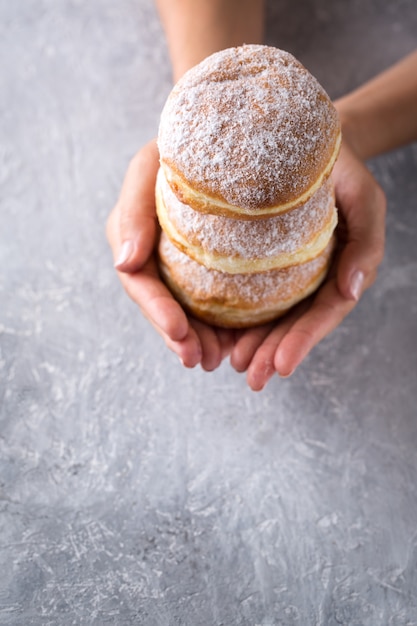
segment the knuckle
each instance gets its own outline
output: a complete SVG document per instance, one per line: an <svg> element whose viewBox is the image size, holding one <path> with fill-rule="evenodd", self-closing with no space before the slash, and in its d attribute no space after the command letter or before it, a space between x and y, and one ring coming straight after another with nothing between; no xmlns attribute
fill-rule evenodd
<svg viewBox="0 0 417 626"><path fill-rule="evenodd" d="M373 266L375 267L379 266L382 261L384 257L385 247L385 237L383 233L379 236L375 236L372 243L372 252L371 259L372 257Z"/></svg>
<svg viewBox="0 0 417 626"><path fill-rule="evenodd" d="M376 182L375 191L375 204L378 208L378 209L383 216L385 215L387 207L387 202L386 195L382 187L377 183Z"/></svg>
<svg viewBox="0 0 417 626"><path fill-rule="evenodd" d="M373 271L369 272L367 276L366 287L367 289L372 286L375 282L378 275L378 271L376 267Z"/></svg>

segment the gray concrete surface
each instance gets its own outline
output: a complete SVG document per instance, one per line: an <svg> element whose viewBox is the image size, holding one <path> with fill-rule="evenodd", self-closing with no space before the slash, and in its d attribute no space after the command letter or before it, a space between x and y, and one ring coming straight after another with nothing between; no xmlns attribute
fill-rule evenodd
<svg viewBox="0 0 417 626"><path fill-rule="evenodd" d="M138 147L155 134L159 112L170 87L170 68L158 20L151 0L20 0L0 0L0 616L0 624L16 626L134 624L150 626L290 625L409 626L417 624L417 148L410 146L375 160L370 166L388 194L387 250L378 281L349 318L313 352L291 380L273 380L262 394L254 394L226 361L216 373L184 370L124 293L115 275L104 235L104 221L115 200L128 160ZM417 47L416 0L286 1L269 3L267 40L296 54L335 97Z"/></svg>

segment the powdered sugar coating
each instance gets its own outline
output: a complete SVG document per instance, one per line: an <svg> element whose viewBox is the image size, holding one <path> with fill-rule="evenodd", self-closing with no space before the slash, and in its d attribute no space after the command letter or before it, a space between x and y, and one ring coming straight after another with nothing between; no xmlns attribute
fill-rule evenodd
<svg viewBox="0 0 417 626"><path fill-rule="evenodd" d="M188 185L197 191L234 206L252 210L288 203L302 196L315 184L334 156L340 131L337 113L325 91L314 77L289 53L269 46L248 45L218 52L187 72L172 90L161 115L158 142L162 164L167 166Z"/></svg>
<svg viewBox="0 0 417 626"><path fill-rule="evenodd" d="M168 271L172 281L192 300L196 303L217 304L221 303L228 307L238 307L242 309L250 309L261 305L266 308L279 304L284 308L288 302L292 304L306 295L309 287L327 268L332 250L332 244L328 245L321 255L310 261L303 264L282 269L250 274L231 274L210 270L193 260L172 244L166 235L162 232L159 247L159 253L166 271Z"/></svg>
<svg viewBox="0 0 417 626"><path fill-rule="evenodd" d="M168 220L179 234L191 245L202 249L208 253L232 259L274 259L283 255L293 255L315 241L322 231L332 223L335 211L333 187L330 181L326 181L312 197L302 206L277 216L258 220L250 220L233 219L216 215L202 214L179 201L169 186L162 171L159 171L157 184L160 189ZM330 231L323 247L327 244L332 231Z"/></svg>

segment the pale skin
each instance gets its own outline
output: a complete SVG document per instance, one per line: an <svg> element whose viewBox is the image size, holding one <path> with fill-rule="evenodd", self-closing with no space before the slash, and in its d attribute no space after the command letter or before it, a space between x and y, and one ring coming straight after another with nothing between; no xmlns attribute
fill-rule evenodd
<svg viewBox="0 0 417 626"><path fill-rule="evenodd" d="M154 201L155 178L159 165L159 156L155 141L151 141L138 152L129 165L118 201L108 219L107 234L114 255L115 265L124 288L165 341L186 367L194 367L199 364L207 371L215 369L227 355L236 371L246 372L248 385L255 391L261 390L275 373L285 377L291 375L315 345L339 325L357 303L363 292L374 282L384 249L385 217L385 195L364 164L364 160L417 139L417 51L380 76L335 103L341 118L344 140L333 174L340 219L340 249L328 278L316 294L279 321L244 331L221 330L203 323L186 314L161 281L155 263L154 252L159 232ZM258 0L158 0L157 4L166 33L173 69L173 76L175 81L188 69L213 52L230 46L263 41L263 2Z"/></svg>

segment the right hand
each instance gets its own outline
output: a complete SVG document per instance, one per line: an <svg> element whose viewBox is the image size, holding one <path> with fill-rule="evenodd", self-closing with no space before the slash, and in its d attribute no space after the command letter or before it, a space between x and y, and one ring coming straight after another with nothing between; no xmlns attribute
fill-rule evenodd
<svg viewBox="0 0 417 626"><path fill-rule="evenodd" d="M107 237L115 258L115 266L123 286L127 293L165 341L166 345L175 352L185 367L195 367L198 363L208 372L219 366L223 358L230 354L234 340L234 332L210 326L187 315L161 280L159 275L155 254L160 232L156 213L155 198L155 189L156 177L159 166L159 156L156 141L152 140L135 155L128 168L119 198L107 221Z"/></svg>
<svg viewBox="0 0 417 626"><path fill-rule="evenodd" d="M247 371L247 383L255 391L261 390L276 371L281 376L291 375L315 345L336 328L355 306L365 289L369 288L374 282L384 251L386 201L384 193L362 161L358 158L353 149L345 140L332 175L334 181L339 217L338 235L339 249L327 278L317 292L297 306L284 317L273 323L247 330L239 335L231 355L232 366L239 372Z"/></svg>

